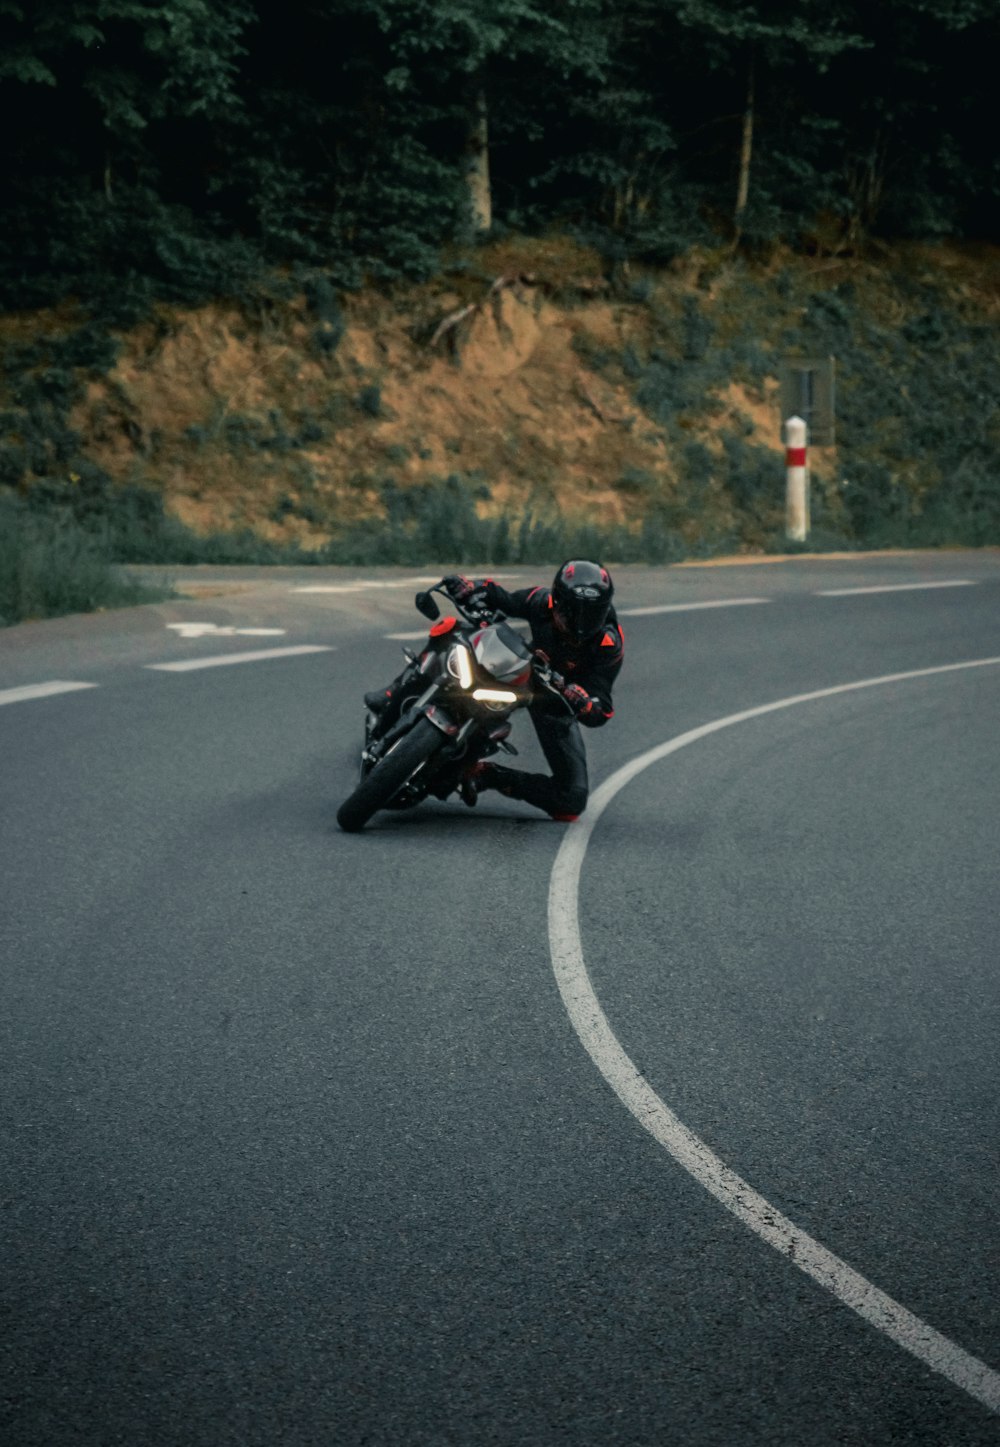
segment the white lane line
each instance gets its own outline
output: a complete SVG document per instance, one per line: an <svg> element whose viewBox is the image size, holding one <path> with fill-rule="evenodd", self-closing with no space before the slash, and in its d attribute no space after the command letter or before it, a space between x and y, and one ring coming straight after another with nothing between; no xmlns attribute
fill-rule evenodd
<svg viewBox="0 0 1000 1447"><path fill-rule="evenodd" d="M205 658L199 658L145 665L146 668L157 671L183 672L215 667L255 662L329 651L334 651L327 646L313 645L301 645L282 648L249 651Z"/></svg>
<svg viewBox="0 0 1000 1447"><path fill-rule="evenodd" d="M383 635L386 639L394 641L427 641L430 629L426 627L424 629L410 632L396 632ZM524 620L513 618L504 620L527 641L529 637L523 626Z"/></svg>
<svg viewBox="0 0 1000 1447"><path fill-rule="evenodd" d="M297 593L332 594L345 594L374 589L405 589L421 584L433 584L441 581L440 574L433 575L418 575L401 579L355 579L336 584L303 585L294 587L291 591Z"/></svg>
<svg viewBox="0 0 1000 1447"><path fill-rule="evenodd" d="M646 606L616 610L618 616L646 616L659 614L756 605L771 602L768 598L750 597L665 605Z"/></svg>
<svg viewBox="0 0 1000 1447"><path fill-rule="evenodd" d="M715 720L650 749L614 773L593 795L584 818L564 835L550 878L548 925L553 970L562 999L578 1037L612 1090L643 1127L733 1215L871 1325L992 1410L1000 1414L1000 1373L965 1351L886 1294L789 1220L732 1170L679 1120L639 1072L612 1030L588 976L582 950L578 912L579 879L588 844L601 815L618 793L643 770L685 747L719 731L772 712L858 690L976 668L1000 666L1000 656L862 680L794 696Z"/></svg>
<svg viewBox="0 0 1000 1447"><path fill-rule="evenodd" d="M371 589L406 589L418 584L431 584L441 582L440 574L422 575L401 579L358 579L336 584L303 585L294 587L290 591L297 593L322 594L349 594ZM503 572L494 572L489 575L492 580L501 580L516 578L519 574Z"/></svg>
<svg viewBox="0 0 1000 1447"><path fill-rule="evenodd" d="M177 632L180 637L187 639L206 637L241 636L276 637L285 635L287 630L280 628L248 628L232 626L222 626L212 623L192 622L168 623L166 628Z"/></svg>
<svg viewBox="0 0 1000 1447"><path fill-rule="evenodd" d="M975 580L943 580L935 581L836 589L820 590L814 595L821 597L843 597L887 593L976 586Z"/></svg>
<svg viewBox="0 0 1000 1447"><path fill-rule="evenodd" d="M98 685L84 682L51 681L39 684L14 687L0 692L0 705L9 704L81 690L94 688Z"/></svg>

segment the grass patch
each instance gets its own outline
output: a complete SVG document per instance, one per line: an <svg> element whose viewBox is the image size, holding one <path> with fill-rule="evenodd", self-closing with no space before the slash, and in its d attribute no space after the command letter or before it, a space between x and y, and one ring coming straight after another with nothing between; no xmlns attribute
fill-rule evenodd
<svg viewBox="0 0 1000 1447"><path fill-rule="evenodd" d="M378 497L377 511L364 520L340 527L326 545L315 550L264 539L250 529L199 535L166 513L160 492L140 486L116 487L96 471L74 483L42 480L24 495L1 496L8 573L13 577L45 545L49 562L31 568L33 578L46 571L55 582L59 575L116 579L113 564L194 565L425 565L473 559L496 565L552 563L570 556L590 555L622 562L672 563L690 555L706 556L734 545L732 536L716 536L692 546L681 536L686 504L653 500L633 526L599 526L566 517L551 499L519 511L497 512L482 474L454 474L405 487L388 478L365 482ZM74 590L72 603L49 607L36 600L7 620L147 600L124 593L118 598L98 596L97 583ZM276 520L312 508L299 499L283 494L273 507Z"/></svg>
<svg viewBox="0 0 1000 1447"><path fill-rule="evenodd" d="M8 626L22 621L138 604L169 596L167 589L153 589L128 578L111 562L106 545L61 511L43 515L29 511L17 498L0 498L0 626Z"/></svg>
<svg viewBox="0 0 1000 1447"><path fill-rule="evenodd" d="M551 564L573 556L591 556L618 562L670 563L689 555L672 514L666 509L651 508L637 527L600 527L565 517L555 505L547 504L544 509L482 515L481 508L490 503L490 491L484 482L453 473L446 478L403 488L388 480L380 487L381 515L351 526L311 559L319 563L353 565L420 565L473 560L494 565Z"/></svg>

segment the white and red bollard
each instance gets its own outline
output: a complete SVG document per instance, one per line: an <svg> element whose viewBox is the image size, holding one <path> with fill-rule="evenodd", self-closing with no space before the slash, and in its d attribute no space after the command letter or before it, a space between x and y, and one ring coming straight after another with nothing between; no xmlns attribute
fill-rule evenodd
<svg viewBox="0 0 1000 1447"><path fill-rule="evenodd" d="M789 541L805 542L809 531L809 487L807 453L807 424L801 417L793 416L785 422L786 454L786 535Z"/></svg>

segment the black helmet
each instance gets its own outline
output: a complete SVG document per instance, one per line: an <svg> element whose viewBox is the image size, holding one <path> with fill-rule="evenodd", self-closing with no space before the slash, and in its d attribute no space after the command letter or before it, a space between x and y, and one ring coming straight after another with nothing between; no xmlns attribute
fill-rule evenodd
<svg viewBox="0 0 1000 1447"><path fill-rule="evenodd" d="M580 643L595 634L605 625L611 605L614 589L609 573L599 563L583 560L575 560L564 563L557 573L552 588L553 607L556 625Z"/></svg>

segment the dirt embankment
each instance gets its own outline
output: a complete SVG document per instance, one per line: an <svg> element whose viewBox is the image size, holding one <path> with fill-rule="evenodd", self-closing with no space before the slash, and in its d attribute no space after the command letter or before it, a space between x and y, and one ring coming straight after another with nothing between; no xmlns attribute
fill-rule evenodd
<svg viewBox="0 0 1000 1447"><path fill-rule="evenodd" d="M476 274L454 276L386 298L369 292L346 298L324 317L300 298L253 321L234 307L215 305L193 310L161 309L156 318L125 337L118 362L106 376L91 381L70 419L92 455L116 480L161 488L171 512L199 533L249 526L265 537L319 547L334 529L376 512L384 483L405 487L458 474L481 493L483 515L531 509L610 524L634 521L641 503L627 479L641 477L645 494L671 495L679 467L667 436L640 407L618 360L649 345L649 310L635 301L613 299L596 257L565 242L514 253L478 254ZM717 397L710 431L733 424L780 453L777 389L731 386ZM667 283L683 290L684 277L675 275Z"/></svg>
<svg viewBox="0 0 1000 1447"><path fill-rule="evenodd" d="M389 498L457 476L482 517L549 518L634 529L653 511L686 542L728 537L750 553L779 530L783 472L778 372L783 354L836 353L842 395L853 394L855 451L810 450L815 496L834 535L841 532L846 481L861 460L868 489L910 488L916 498L963 462L963 432L948 455L945 434L967 402L971 365L992 376L986 321L1000 307L996 250L914 247L879 259L778 255L756 267L726 253L689 255L667 268L606 279L597 256L570 242L513 240L454 259L437 280L385 294L370 290L339 298L331 289L261 305L255 315L223 303L190 310L166 307L122 338L116 365L90 380L69 418L88 455L117 481L162 491L169 512L198 533L251 529L265 539L316 548L354 524L383 516ZM916 424L936 443L905 452ZM922 356L937 348L933 387ZM941 389L958 387L953 406Z"/></svg>

